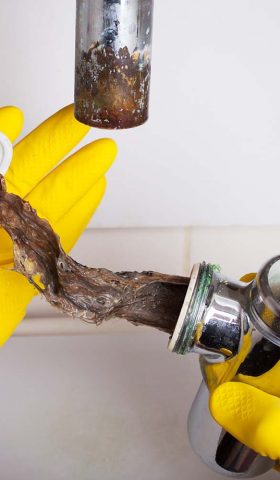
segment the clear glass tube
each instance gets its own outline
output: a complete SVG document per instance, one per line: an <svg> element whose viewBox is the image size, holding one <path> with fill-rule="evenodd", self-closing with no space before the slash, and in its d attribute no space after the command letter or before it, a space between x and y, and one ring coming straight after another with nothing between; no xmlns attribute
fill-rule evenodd
<svg viewBox="0 0 280 480"><path fill-rule="evenodd" d="M80 121L94 127L117 129L134 127L142 124L148 119L148 110L151 67L151 55L153 0L77 0L76 25L75 97L75 117Z"/></svg>

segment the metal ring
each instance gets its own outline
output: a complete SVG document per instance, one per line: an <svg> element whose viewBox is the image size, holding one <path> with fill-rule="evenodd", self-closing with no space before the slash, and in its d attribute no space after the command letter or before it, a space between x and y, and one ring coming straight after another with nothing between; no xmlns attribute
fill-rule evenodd
<svg viewBox="0 0 280 480"><path fill-rule="evenodd" d="M4 175L7 171L10 165L12 159L13 153L13 149L12 144L9 138L4 133L0 131L0 174Z"/></svg>

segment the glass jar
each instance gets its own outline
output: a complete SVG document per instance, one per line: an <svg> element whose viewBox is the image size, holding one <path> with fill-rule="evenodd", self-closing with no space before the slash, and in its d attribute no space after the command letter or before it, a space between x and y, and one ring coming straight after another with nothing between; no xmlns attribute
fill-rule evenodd
<svg viewBox="0 0 280 480"><path fill-rule="evenodd" d="M153 0L77 0L76 25L75 94L75 117L83 123L100 128L117 129L134 127L142 124L148 119L148 110L151 68L151 50L152 32Z"/></svg>

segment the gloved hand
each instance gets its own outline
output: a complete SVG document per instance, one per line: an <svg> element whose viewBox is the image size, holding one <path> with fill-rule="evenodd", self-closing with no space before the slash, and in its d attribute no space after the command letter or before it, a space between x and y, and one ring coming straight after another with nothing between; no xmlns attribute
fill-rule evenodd
<svg viewBox="0 0 280 480"><path fill-rule="evenodd" d="M16 193L31 203L41 217L46 218L60 237L63 248L68 252L73 246L86 226L104 194L106 183L104 175L110 166L116 155L116 146L114 141L109 139L100 139L89 144L79 150L61 163L65 156L76 146L89 130L90 128L74 120L72 104L59 111L40 125L15 146L11 165L5 177L8 192ZM8 269L12 267L13 262L12 243L5 231L1 228L0 235L0 346L5 342L25 315L27 305L37 292L22 275ZM12 143L20 133L23 123L23 114L17 107L5 107L0 109L0 130L8 136Z"/></svg>
<svg viewBox="0 0 280 480"><path fill-rule="evenodd" d="M278 396L269 394L253 386L244 383L228 382L219 386L213 393L210 398L210 411L215 420L227 431L240 441L255 451L274 460L280 460L280 442L279 438L280 424L280 400ZM273 376L275 385L279 382L280 367L279 362L269 374Z"/></svg>
<svg viewBox="0 0 280 480"><path fill-rule="evenodd" d="M215 420L227 431L240 441L263 456L267 456L279 462L280 456L280 384L279 380L280 374L280 361L270 371L256 377L248 376L240 374L236 375L233 382L226 382L219 385L213 381L210 390L210 398L209 405L211 413ZM249 281L253 279L255 275L243 277L242 281ZM220 377L217 372L211 371L212 379ZM248 351L245 351L240 354L246 356Z"/></svg>

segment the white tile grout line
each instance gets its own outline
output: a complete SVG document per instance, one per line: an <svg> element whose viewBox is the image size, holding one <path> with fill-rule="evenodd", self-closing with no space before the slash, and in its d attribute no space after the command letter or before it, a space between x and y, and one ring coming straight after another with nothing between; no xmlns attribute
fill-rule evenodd
<svg viewBox="0 0 280 480"><path fill-rule="evenodd" d="M40 336L73 335L90 335L107 334L119 332L125 333L126 332L137 334L153 330L151 328L143 326L137 327L124 320L116 318L106 322L99 326L98 326L84 322L78 319L74 319L70 317L36 317L32 318L27 318L23 320L16 330L13 337Z"/></svg>

